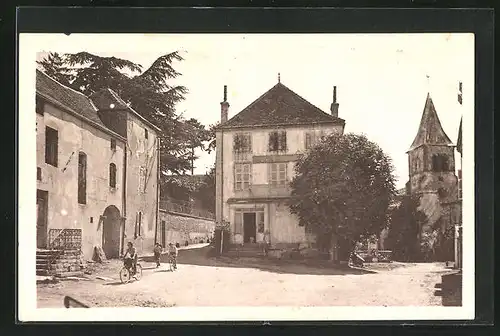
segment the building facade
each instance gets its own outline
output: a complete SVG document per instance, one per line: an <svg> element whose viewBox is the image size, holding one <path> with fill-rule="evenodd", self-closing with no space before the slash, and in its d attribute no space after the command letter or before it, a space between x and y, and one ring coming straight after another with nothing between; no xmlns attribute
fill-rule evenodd
<svg viewBox="0 0 500 336"><path fill-rule="evenodd" d="M153 245L158 210L158 159L157 134L159 129L130 108L112 90L102 90L92 97L88 97L59 83L37 69L36 78L37 186L37 249L51 248L77 239L85 258L92 259L94 247L101 247L108 258L118 257L128 241L135 241L139 248L148 248Z"/></svg>
<svg viewBox="0 0 500 336"><path fill-rule="evenodd" d="M227 89L224 87L224 100L221 104L221 122L216 131L216 222L230 222L232 244L238 244L267 242L273 244L285 244L306 242L313 239L299 223L298 218L290 212L287 204L291 191L288 185L294 175L294 165L296 160L323 136L334 133L343 133L345 121L338 117L338 104L336 100L336 88L334 88L334 96L330 115L324 112L301 97L282 84L278 83L243 110L228 120L229 103L227 101Z"/></svg>

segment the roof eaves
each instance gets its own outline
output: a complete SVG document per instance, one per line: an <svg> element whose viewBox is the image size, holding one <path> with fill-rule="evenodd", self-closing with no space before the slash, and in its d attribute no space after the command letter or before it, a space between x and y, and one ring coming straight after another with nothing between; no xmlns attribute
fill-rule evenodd
<svg viewBox="0 0 500 336"><path fill-rule="evenodd" d="M345 125L345 120L340 118L334 120L317 121L311 122L294 122L286 123L264 124L259 124L251 125L253 124L231 125L226 125L225 123L215 127L215 130L222 129L226 130L230 129L253 128L262 128L285 127L301 126L310 125L317 125L326 124Z"/></svg>

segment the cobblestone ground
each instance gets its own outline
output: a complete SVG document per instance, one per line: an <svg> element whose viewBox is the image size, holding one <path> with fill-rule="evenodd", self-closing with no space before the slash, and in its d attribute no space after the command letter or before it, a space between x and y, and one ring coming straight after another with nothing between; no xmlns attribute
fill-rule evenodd
<svg viewBox="0 0 500 336"><path fill-rule="evenodd" d="M278 265L268 262L246 260L242 261L217 260L205 257L206 248L193 253L181 252L179 258L179 271L169 273L166 263L157 269L152 262L141 262L145 269L141 280L122 285L117 274L121 264L117 261L110 262L99 274L111 278L107 280L98 280L94 274L84 281L62 281L56 284L38 284L38 307L62 307L63 297L69 295L93 307L122 307L127 306L156 307L183 306L383 306L418 306L441 305L441 298L434 296L434 285L440 282L441 274L446 271L443 264L404 264L394 265L399 267L381 267L378 274L364 274L347 270L338 270L300 265Z"/></svg>

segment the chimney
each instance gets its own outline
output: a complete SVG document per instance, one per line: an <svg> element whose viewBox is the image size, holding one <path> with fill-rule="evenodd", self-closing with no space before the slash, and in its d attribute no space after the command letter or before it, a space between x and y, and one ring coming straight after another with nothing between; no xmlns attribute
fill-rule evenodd
<svg viewBox="0 0 500 336"><path fill-rule="evenodd" d="M337 88L335 85L333 88L333 101L330 108L332 116L337 117L338 117L338 113L339 105L337 102Z"/></svg>
<svg viewBox="0 0 500 336"><path fill-rule="evenodd" d="M228 119L228 110L230 105L229 104L227 101L227 85L224 85L224 98L223 102L219 103L221 104L221 123L223 123L227 121Z"/></svg>

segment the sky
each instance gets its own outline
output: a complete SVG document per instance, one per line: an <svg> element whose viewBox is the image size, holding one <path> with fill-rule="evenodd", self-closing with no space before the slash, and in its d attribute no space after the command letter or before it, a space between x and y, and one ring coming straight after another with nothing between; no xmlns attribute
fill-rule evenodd
<svg viewBox="0 0 500 336"><path fill-rule="evenodd" d="M428 91L432 98L443 127L450 139L455 143L462 114L473 114L474 56L474 34L177 34L122 34L106 35L73 34L68 36L61 34L45 35L39 51L76 52L85 51L104 56L113 56L139 63L146 69L161 55L178 50L185 60L172 64L181 75L171 83L186 86L189 91L185 100L177 105L177 111L187 118L194 117L207 126L220 120L220 103L223 98L223 86L228 85L229 117L232 117L277 83L279 72L282 83L327 113L332 101L333 86L337 86L337 100L339 104L339 117L346 120L345 132L363 134L378 144L393 160L398 188L403 188L408 178L407 151L416 135ZM195 162L197 175L205 173L214 163L215 154L200 153L200 159ZM463 82L464 102L462 107L457 101L458 81Z"/></svg>

